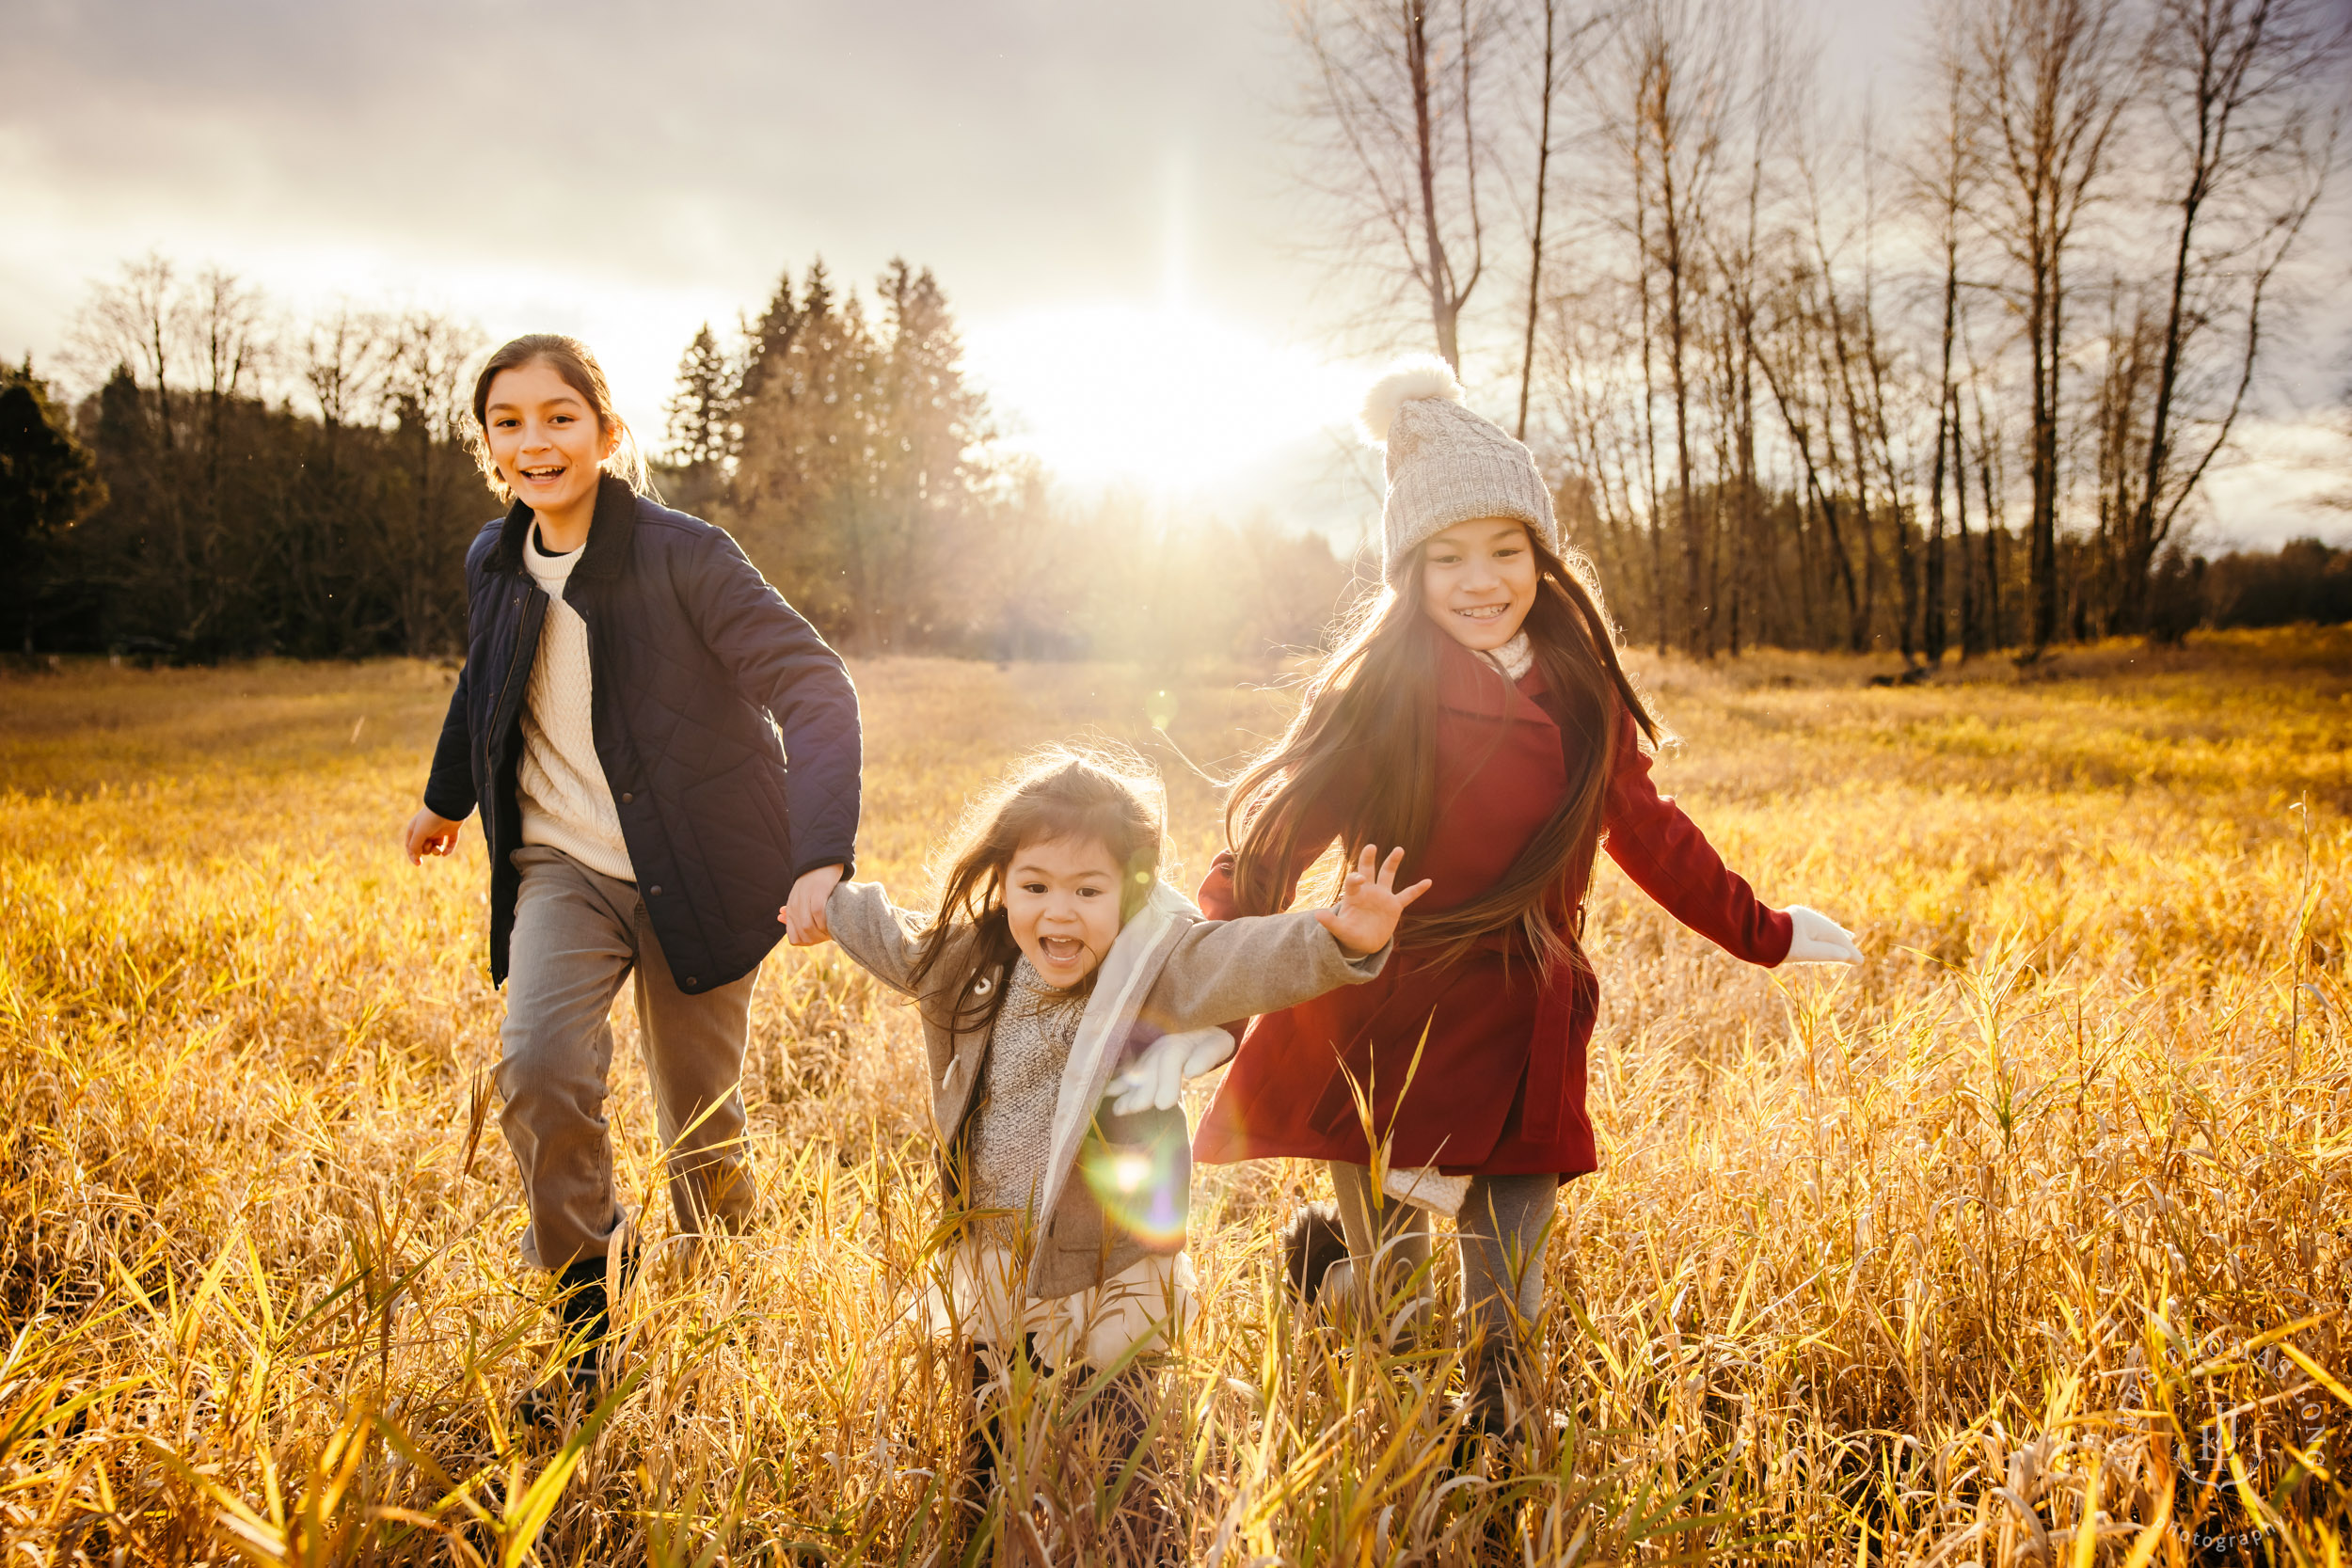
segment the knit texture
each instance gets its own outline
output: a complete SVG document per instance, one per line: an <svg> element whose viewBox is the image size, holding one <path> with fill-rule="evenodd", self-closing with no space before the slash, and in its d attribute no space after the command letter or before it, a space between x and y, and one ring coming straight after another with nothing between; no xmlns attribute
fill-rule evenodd
<svg viewBox="0 0 2352 1568"><path fill-rule="evenodd" d="M1065 1064L1085 1009L1066 993L1046 986L1025 956L1012 969L990 1046L986 1071L967 1133L972 1208L1009 1211L1005 1216L988 1222L987 1231L1008 1241L1019 1232L1043 1185L1054 1114Z"/></svg>
<svg viewBox="0 0 2352 1568"><path fill-rule="evenodd" d="M1386 493L1383 515L1383 577L1392 587L1422 542L1455 524L1488 516L1519 520L1555 556L1562 550L1549 492L1527 448L1461 403L1461 387L1442 360L1417 355L1396 362L1369 393L1360 422L1369 437L1385 447Z"/></svg>
<svg viewBox="0 0 2352 1568"><path fill-rule="evenodd" d="M609 782L596 751L592 702L592 675L586 622L564 598L565 586L583 551L553 556L541 551L535 525L525 538L524 568L550 599L530 678L522 724L524 746L517 771L524 843L553 847L605 876L632 882L636 879Z"/></svg>
<svg viewBox="0 0 2352 1568"><path fill-rule="evenodd" d="M1484 657L1509 679L1515 682L1523 677L1533 665L1534 656L1529 634L1523 629L1505 643L1486 653Z"/></svg>

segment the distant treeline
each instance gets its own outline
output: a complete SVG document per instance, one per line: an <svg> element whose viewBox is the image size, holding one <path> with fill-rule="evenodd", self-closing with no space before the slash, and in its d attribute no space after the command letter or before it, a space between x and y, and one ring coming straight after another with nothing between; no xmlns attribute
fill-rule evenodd
<svg viewBox="0 0 2352 1568"><path fill-rule="evenodd" d="M270 652L307 658L451 653L463 641L463 551L495 510L467 444L469 372L487 345L477 332L435 314L346 311L299 329L284 325L254 292L216 270L187 278L152 258L95 289L75 338L89 392L71 403L30 365L0 371L0 646L34 651L122 651L184 661ZM1313 643L1331 613L1372 572L1339 557L1321 535L1288 531L1263 515L1239 524L1166 517L1136 499L1057 499L1035 466L1001 455L981 397L963 381L956 323L931 273L894 262L866 300L812 265L798 283L784 277L759 318L724 339L705 326L686 351L663 432L647 434L664 499L730 528L757 564L830 637L853 652L914 651L1004 658L1263 659ZM2196 627L2352 619L2352 553L2305 539L2274 554L2165 555L2152 576L2146 625L2159 638ZM1795 524L1764 531L1789 559L1749 563L1795 588L1727 597L1724 646L1817 646L1841 632L1826 607L1783 617L1821 572ZM1610 529L1582 479L1569 478L1559 495L1568 536L1600 557L1617 613L1641 622L1647 583L1629 535ZM2001 589L1979 611L1985 647L2028 641L2022 537L1993 527L1974 531L1982 581ZM1754 504L1773 516L1819 502L1760 490ZM2062 629L2080 638L2108 629L2088 617ZM1674 560L1671 525L1645 543ZM2061 559L2094 545L2060 537Z"/></svg>
<svg viewBox="0 0 2352 1568"><path fill-rule="evenodd" d="M265 652L309 657L453 652L463 641L463 551L496 510L469 448L470 374L488 343L440 315L348 310L310 325L288 325L255 291L215 269L189 277L154 257L95 287L73 338L87 394L72 403L29 364L0 374L0 648L128 651L191 661ZM931 273L895 262L876 283L873 309L817 263L797 287L787 275L761 316L725 342L706 325L687 350L665 432L644 432L664 499L726 526L791 600L843 647L1003 657L1263 658L1274 649L1311 643L1354 576L1321 536L1283 531L1272 518L1176 521L1130 497L1070 503L1032 466L998 455L982 398L962 381L961 340Z"/></svg>

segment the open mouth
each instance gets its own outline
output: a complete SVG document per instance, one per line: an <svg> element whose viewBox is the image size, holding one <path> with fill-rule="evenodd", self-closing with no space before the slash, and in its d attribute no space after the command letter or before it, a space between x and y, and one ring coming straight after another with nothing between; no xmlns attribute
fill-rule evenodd
<svg viewBox="0 0 2352 1568"><path fill-rule="evenodd" d="M1503 615L1510 608L1508 602L1500 604L1457 608L1453 613L1475 621L1493 621Z"/></svg>
<svg viewBox="0 0 2352 1568"><path fill-rule="evenodd" d="M1042 936L1039 939L1041 952L1050 962L1057 966L1076 963L1086 951L1083 942L1073 937Z"/></svg>
<svg viewBox="0 0 2352 1568"><path fill-rule="evenodd" d="M566 471L566 465L525 467L518 469L519 476L527 482L536 483L550 483L562 477Z"/></svg>

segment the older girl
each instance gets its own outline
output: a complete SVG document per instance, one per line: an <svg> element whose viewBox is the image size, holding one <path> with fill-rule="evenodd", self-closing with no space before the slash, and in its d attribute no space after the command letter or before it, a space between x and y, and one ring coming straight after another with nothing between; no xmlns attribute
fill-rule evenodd
<svg viewBox="0 0 2352 1568"><path fill-rule="evenodd" d="M514 340L492 354L476 379L472 405L484 474L509 510L485 526L468 551L469 652L405 844L410 860L451 853L462 820L479 807L489 863L489 966L507 996L497 1085L531 1219L520 1242L525 1261L551 1272L567 1349L564 1377L525 1398L525 1414L548 1422L596 1395L612 1285L628 1273L630 1224L615 1189L605 1101L613 1043L606 1016L617 989L631 977L678 1230L691 1238L745 1222L755 1200L739 1085L755 974L779 936L771 912L787 895L817 941L826 895L850 864L859 807L860 736L857 698L842 662L718 527L657 504L597 361L576 339L541 333Z"/></svg>
<svg viewBox="0 0 2352 1568"><path fill-rule="evenodd" d="M1388 1306L1401 1286L1426 1301L1430 1213L1454 1218L1461 1248L1472 1423L1503 1429L1514 1333L1542 1304L1541 1253L1559 1183L1597 1164L1584 1101L1587 1050L1598 992L1578 937L1597 847L1678 920L1756 965L1859 958L1845 931L1807 909L1771 910L1723 863L1689 817L1652 785L1645 745L1657 726L1623 670L1596 591L1563 549L1547 487L1525 448L1462 404L1454 376L1440 360L1407 361L1373 389L1363 424L1386 449L1383 591L1324 664L1288 733L1237 780L1228 804L1228 843L1198 894L1202 910L1219 918L1287 908L1304 871L1331 843L1396 845L1432 891L1400 934L1400 950L1377 981L1257 1019L1202 1121L1194 1153L1208 1164L1288 1155L1327 1163L1348 1262L1331 1272L1367 1305ZM1314 1291L1306 1237L1294 1228L1294 1277ZM1356 1097L1370 1091L1370 1130Z"/></svg>
<svg viewBox="0 0 2352 1568"><path fill-rule="evenodd" d="M1379 867L1367 845L1330 910L1212 922L1160 879L1165 818L1159 783L1135 764L1054 748L1016 770L967 816L932 915L903 912L876 883L843 883L824 910L832 938L882 982L916 1001L926 1037L933 1114L958 1223L946 1268L945 1315L984 1350L975 1364L976 1396L1002 1379L1006 1358L1025 1344L1046 1365L1120 1373L1106 1402L1128 1412L1130 1443L1142 1436L1134 1357L1189 1318L1195 1281L1184 1246L1189 1175L1181 1081L1231 1054L1232 1039L1217 1024L1369 980L1380 972L1398 916L1428 885L1394 890L1397 855ZM969 1449L964 1494L984 1503L999 1446L993 1402Z"/></svg>

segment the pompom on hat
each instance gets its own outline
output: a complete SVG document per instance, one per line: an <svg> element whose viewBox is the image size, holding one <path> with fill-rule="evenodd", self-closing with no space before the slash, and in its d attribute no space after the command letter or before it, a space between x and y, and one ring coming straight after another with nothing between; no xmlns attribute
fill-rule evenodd
<svg viewBox="0 0 2352 1568"><path fill-rule="evenodd" d="M1368 441L1385 448L1386 492L1383 515L1383 578L1392 586L1416 549L1430 537L1461 522L1490 516L1518 520L1556 557L1562 549L1549 492L1528 449L1463 404L1460 383L1445 361L1432 355L1412 355L1394 361L1369 390L1358 422Z"/></svg>

